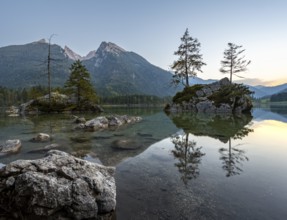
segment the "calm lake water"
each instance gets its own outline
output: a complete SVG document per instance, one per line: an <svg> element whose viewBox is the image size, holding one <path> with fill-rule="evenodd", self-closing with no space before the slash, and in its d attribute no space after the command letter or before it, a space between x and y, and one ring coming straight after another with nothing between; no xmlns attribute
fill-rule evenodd
<svg viewBox="0 0 287 220"><path fill-rule="evenodd" d="M159 109L110 109L104 114L113 113L143 116L143 122L113 130L93 132L74 131L71 115L55 115L20 118L0 117L0 141L11 139L20 139L22 143L21 153L1 156L0 163L5 164L18 159L30 159L39 158L45 156L44 146L53 143L60 144L58 149L79 155L88 160L116 167L117 203L117 208L114 219L132 220L141 219L258 219L286 219L287 215L287 119L287 107L267 109L254 109L252 115L246 115L239 117L194 114L166 115ZM29 140L40 132L49 133L54 139L49 143L33 143ZM122 140L137 148L133 150L119 150L114 147ZM85 115L88 120L98 115Z"/></svg>

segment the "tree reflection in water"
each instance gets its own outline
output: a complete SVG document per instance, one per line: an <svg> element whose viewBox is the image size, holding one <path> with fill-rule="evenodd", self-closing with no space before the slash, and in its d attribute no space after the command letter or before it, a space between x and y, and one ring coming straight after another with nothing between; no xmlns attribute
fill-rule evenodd
<svg viewBox="0 0 287 220"><path fill-rule="evenodd" d="M172 152L174 156L178 161L175 165L178 169L182 176L181 177L182 180L185 185L187 184L189 179L190 180L196 178L199 176L199 165L201 161L201 157L205 155L206 154L201 152L202 147L196 147L196 142L192 141L189 140L189 133L185 133L184 135L177 135L172 137L172 142L175 146L175 148Z"/></svg>
<svg viewBox="0 0 287 220"><path fill-rule="evenodd" d="M227 177L238 175L243 171L242 167L244 161L249 161L245 151L239 148L240 144L233 147L231 141L237 139L241 139L254 131L248 127L252 119L252 115L216 115L183 113L181 114L171 114L169 116L177 127L183 129L185 135L172 137L172 141L175 147L173 154L179 161L176 165L183 176L182 178L185 182L190 179L195 178L199 175L199 165L201 161L201 157L206 155L200 151L202 147L196 148L196 143L188 140L189 133L195 136L208 136L212 138L220 140L223 143L228 143L228 147L219 149L220 156L220 160L222 160L222 167L226 174Z"/></svg>
<svg viewBox="0 0 287 220"><path fill-rule="evenodd" d="M232 137L233 138L229 137L228 144L228 149L224 148L219 148L219 153L221 154L220 159L221 160L223 165L222 167L226 172L226 177L235 176L233 175L238 175L243 171L241 167L243 166L243 162L245 161L249 161L249 157L245 156L245 151L238 148L238 146L242 145L243 144L239 144L233 147L232 146L232 139L241 139L246 136L251 132L253 132L253 129L250 129L246 127L243 127Z"/></svg>
<svg viewBox="0 0 287 220"><path fill-rule="evenodd" d="M226 171L226 177L234 176L235 175L239 175L239 174L244 171L241 168L243 164L241 163L249 160L247 156L245 156L245 151L238 148L236 147L240 145L237 145L233 147L232 148L231 139L230 137L228 143L229 144L229 148L228 149L224 148L220 148L219 151L220 155L221 153L220 161L221 159L223 164L222 168Z"/></svg>

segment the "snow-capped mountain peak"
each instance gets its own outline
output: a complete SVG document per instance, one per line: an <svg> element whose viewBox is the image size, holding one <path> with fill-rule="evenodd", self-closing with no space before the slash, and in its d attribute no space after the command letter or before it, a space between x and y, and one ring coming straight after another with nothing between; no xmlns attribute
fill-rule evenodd
<svg viewBox="0 0 287 220"><path fill-rule="evenodd" d="M64 49L65 53L70 59L75 60L82 60L82 57L70 49L69 47L65 46Z"/></svg>
<svg viewBox="0 0 287 220"><path fill-rule="evenodd" d="M96 56L96 51L94 50L92 51L90 51L86 56L82 57L83 60L87 60L92 58Z"/></svg>
<svg viewBox="0 0 287 220"><path fill-rule="evenodd" d="M111 53L117 55L118 55L123 52L127 52L124 49L113 43L109 42L102 42L99 48L96 53L98 54L101 53Z"/></svg>

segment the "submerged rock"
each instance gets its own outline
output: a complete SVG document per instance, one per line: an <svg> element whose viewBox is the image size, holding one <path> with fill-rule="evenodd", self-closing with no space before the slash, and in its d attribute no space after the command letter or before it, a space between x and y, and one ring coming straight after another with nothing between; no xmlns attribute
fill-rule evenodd
<svg viewBox="0 0 287 220"><path fill-rule="evenodd" d="M47 145L42 148L35 149L31 151L27 152L30 153L44 153L50 150L55 149L60 147L60 145L56 143L52 143L52 144Z"/></svg>
<svg viewBox="0 0 287 220"><path fill-rule="evenodd" d="M0 144L0 152L1 154L16 153L20 150L21 146L21 141L18 139L14 139L16 140L8 140L3 143Z"/></svg>
<svg viewBox="0 0 287 220"><path fill-rule="evenodd" d="M51 140L50 135L49 135L45 133L38 133L36 137L32 138L31 141L36 142L46 142Z"/></svg>
<svg viewBox="0 0 287 220"><path fill-rule="evenodd" d="M84 117L72 116L74 117L74 121L73 122L77 124L84 123L86 122L86 119Z"/></svg>
<svg viewBox="0 0 287 220"><path fill-rule="evenodd" d="M97 218L115 210L116 202L116 191L114 175L115 169L111 167L107 167L74 157L64 152L54 150L50 150L45 158L34 160L19 160L11 163L0 169L0 205L1 209L6 210L7 214L15 215L17 211L23 216L33 215L39 218L48 216L52 219L68 217L75 219L82 219Z"/></svg>
<svg viewBox="0 0 287 220"><path fill-rule="evenodd" d="M116 149L125 150L132 150L137 149L143 146L139 143L133 140L127 139L119 139L121 140L116 140L112 142L112 147Z"/></svg>

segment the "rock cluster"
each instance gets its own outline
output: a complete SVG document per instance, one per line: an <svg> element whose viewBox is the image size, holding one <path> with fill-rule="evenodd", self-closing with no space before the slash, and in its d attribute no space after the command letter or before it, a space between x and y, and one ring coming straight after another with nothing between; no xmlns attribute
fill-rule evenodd
<svg viewBox="0 0 287 220"><path fill-rule="evenodd" d="M64 217L69 217L75 219L96 219L100 217L105 216L115 210L116 202L116 191L114 175L115 169L111 167L107 167L79 159L61 151L50 150L45 158L34 160L21 160L15 161L5 166L0 169L0 210L2 214L10 214L14 216L38 216L39 219L47 216L52 219L61 219Z"/></svg>
<svg viewBox="0 0 287 220"><path fill-rule="evenodd" d="M111 116L100 116L96 118L89 120L84 123L80 123L74 128L77 129L83 129L91 131L94 131L102 129L112 128L116 128L121 126L125 124L130 124L138 122L142 120L142 118L137 116L118 115L116 115ZM83 120L84 119L80 120L83 121Z"/></svg>
<svg viewBox="0 0 287 220"><path fill-rule="evenodd" d="M9 115L7 116L14 117L19 116L19 108L15 106L10 106L9 109L8 108L5 112Z"/></svg>
<svg viewBox="0 0 287 220"><path fill-rule="evenodd" d="M165 109L166 112L190 112L213 113L239 113L246 112L250 111L252 107L252 103L249 94L245 87L239 84L231 84L228 78L224 78L219 81L210 84L204 85L195 85L195 87L189 87L193 94L188 94L188 92L181 92L186 94L179 94L184 97L179 97L175 103L175 100L172 104L168 104ZM241 94L241 90L243 91Z"/></svg>

